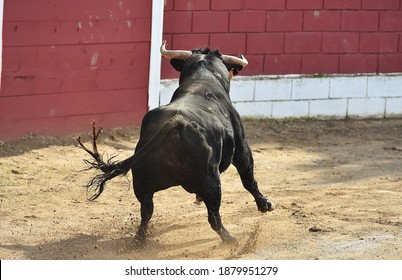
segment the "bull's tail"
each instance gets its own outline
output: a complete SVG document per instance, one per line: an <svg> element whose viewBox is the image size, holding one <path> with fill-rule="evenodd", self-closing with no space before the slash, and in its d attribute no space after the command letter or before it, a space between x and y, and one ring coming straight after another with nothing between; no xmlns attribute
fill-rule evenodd
<svg viewBox="0 0 402 280"><path fill-rule="evenodd" d="M87 149L81 141L80 137L77 138L78 145L93 157L94 161L84 160L90 167L85 170L94 169L102 171L102 172L91 179L85 187L87 188L87 198L92 201L100 196L104 189L106 182L118 176L127 174L127 173L143 155L150 151L156 144L163 140L166 133L173 126L177 124L173 118L169 121L152 137L149 142L132 156L120 162L112 162L113 157L106 162L102 158L98 151L96 141L103 128L95 129L95 123L93 123L93 137L92 141L93 151Z"/></svg>
<svg viewBox="0 0 402 280"><path fill-rule="evenodd" d="M106 182L120 175L125 175L130 169L130 163L132 157L131 157L123 161L115 163L110 162L101 164L88 161L91 166L90 168L100 169L103 173L94 176L88 183L85 187L87 188L87 199L92 201L99 197L103 191L105 186Z"/></svg>
<svg viewBox="0 0 402 280"><path fill-rule="evenodd" d="M102 158L98 151L96 141L102 130L102 128L95 129L95 123L93 123L93 137L92 141L93 151L87 149L81 141L81 137L78 137L77 140L78 145L93 157L94 161L84 160L90 167L84 170L86 171L92 169L103 171L91 179L85 187L87 188L87 198L92 201L99 197L103 191L106 183L108 181L119 175L125 175L130 169L131 157L123 161L119 162L112 162L113 157L106 162Z"/></svg>

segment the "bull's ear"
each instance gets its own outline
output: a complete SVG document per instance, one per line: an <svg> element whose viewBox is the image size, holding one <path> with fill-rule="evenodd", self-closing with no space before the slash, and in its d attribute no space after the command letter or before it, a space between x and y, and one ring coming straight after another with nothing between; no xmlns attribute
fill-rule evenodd
<svg viewBox="0 0 402 280"><path fill-rule="evenodd" d="M225 63L226 68L234 74L232 75L237 75L243 68L243 66L239 65L231 64L227 64Z"/></svg>
<svg viewBox="0 0 402 280"><path fill-rule="evenodd" d="M172 59L171 58L170 62L173 67L176 70L180 72L182 71L184 66L187 61L186 60Z"/></svg>

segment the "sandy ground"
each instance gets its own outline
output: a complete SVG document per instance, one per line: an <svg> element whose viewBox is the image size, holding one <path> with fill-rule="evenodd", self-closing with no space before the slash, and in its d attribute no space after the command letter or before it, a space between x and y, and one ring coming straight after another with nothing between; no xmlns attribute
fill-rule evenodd
<svg viewBox="0 0 402 280"><path fill-rule="evenodd" d="M114 179L96 202L87 202L83 187L93 174L80 172L85 166L82 160L88 156L72 144L75 136L58 137L29 136L14 142L0 143L0 259L397 259L402 260L402 119L397 120L289 121L245 120L249 142L255 158L256 176L262 192L277 204L276 211L263 214L257 211L254 201L242 186L236 170L232 167L222 175L223 195L221 213L225 227L239 238L238 245L224 245L208 224L205 206L194 204L195 198L179 186L155 194L155 211L151 222L148 245L144 249L135 248L131 243L139 222L139 205L132 192L131 175ZM105 131L101 136L99 149L107 156L119 153L119 160L131 155L138 138L139 129L133 127ZM89 134L83 134L84 140L89 141Z"/></svg>

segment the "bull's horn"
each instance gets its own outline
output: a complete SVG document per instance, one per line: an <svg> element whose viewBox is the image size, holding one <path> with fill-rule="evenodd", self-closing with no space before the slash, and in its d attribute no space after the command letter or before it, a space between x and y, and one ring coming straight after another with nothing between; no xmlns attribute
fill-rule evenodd
<svg viewBox="0 0 402 280"><path fill-rule="evenodd" d="M228 55L222 55L222 59L225 63L230 64L240 65L244 67L248 65L248 62L243 55L239 55L241 56L240 58Z"/></svg>
<svg viewBox="0 0 402 280"><path fill-rule="evenodd" d="M191 57L192 53L191 51L181 50L166 50L166 40L163 40L162 44L160 48L160 51L163 57L170 59L174 59L185 60L189 59Z"/></svg>

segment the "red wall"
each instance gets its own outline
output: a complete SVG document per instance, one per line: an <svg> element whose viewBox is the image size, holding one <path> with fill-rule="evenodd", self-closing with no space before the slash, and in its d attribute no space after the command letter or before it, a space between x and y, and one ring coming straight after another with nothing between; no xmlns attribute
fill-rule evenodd
<svg viewBox="0 0 402 280"><path fill-rule="evenodd" d="M343 73L377 73L402 72L402 0L166 0L164 24L164 36L168 42L168 47L176 49L190 49L207 46L220 49L223 54L244 54L249 61L249 66L242 71L241 75L279 74ZM168 62L164 60L163 65L162 78L174 78L178 75L171 68Z"/></svg>
<svg viewBox="0 0 402 280"><path fill-rule="evenodd" d="M4 0L3 57L2 79L0 97L0 140L10 139L29 133L61 134L90 129L90 120L95 120L105 127L139 124L148 107L147 102L151 23L151 0L84 0Z"/></svg>
<svg viewBox="0 0 402 280"><path fill-rule="evenodd" d="M0 98L0 140L15 138L28 133L61 134L89 129L89 123L93 119L105 127L139 124L142 117L147 112L147 95L151 22L151 0L4 0L3 53L3 62ZM227 54L245 54L250 63L240 74L245 75L305 73L373 73L402 72L402 0L166 0L164 23L164 36L168 41L168 48L181 49L190 49L209 46ZM179 75L173 70L168 61L162 60L162 78L175 78Z"/></svg>

